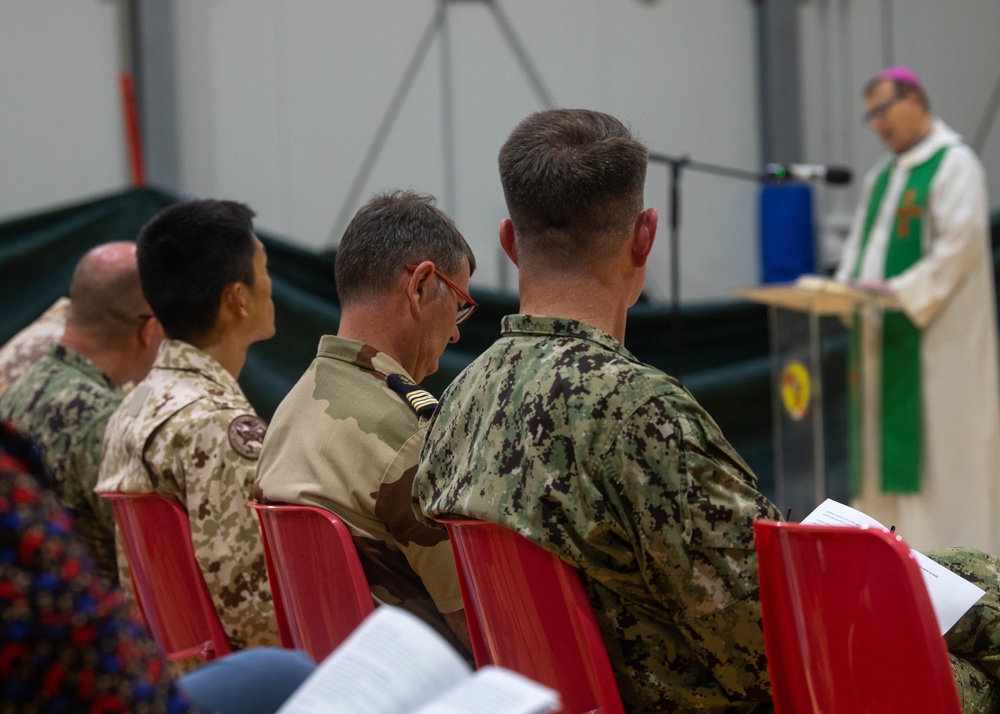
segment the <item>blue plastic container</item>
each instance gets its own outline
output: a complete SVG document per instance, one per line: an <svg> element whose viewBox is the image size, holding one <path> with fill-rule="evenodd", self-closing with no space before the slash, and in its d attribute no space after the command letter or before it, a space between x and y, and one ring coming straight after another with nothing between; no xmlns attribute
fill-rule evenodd
<svg viewBox="0 0 1000 714"><path fill-rule="evenodd" d="M762 283L791 282L803 274L815 273L815 237L813 216L812 187L803 183L791 182L764 186L761 192L760 215L760 234Z"/></svg>

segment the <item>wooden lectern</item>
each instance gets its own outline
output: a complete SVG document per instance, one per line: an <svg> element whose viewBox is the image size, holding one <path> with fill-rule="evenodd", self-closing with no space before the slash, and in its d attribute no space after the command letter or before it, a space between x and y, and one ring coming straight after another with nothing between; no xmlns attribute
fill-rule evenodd
<svg viewBox="0 0 1000 714"><path fill-rule="evenodd" d="M884 311L899 308L898 300L890 295L862 289L818 276L804 276L794 283L770 285L737 291L736 296L768 306L772 381L772 421L774 452L775 502L782 509L791 509L793 520L801 519L827 498L826 459L824 440L824 391L822 343L831 321L821 322L821 316L838 316L848 324L856 309ZM859 390L878 389L878 384L858 384Z"/></svg>

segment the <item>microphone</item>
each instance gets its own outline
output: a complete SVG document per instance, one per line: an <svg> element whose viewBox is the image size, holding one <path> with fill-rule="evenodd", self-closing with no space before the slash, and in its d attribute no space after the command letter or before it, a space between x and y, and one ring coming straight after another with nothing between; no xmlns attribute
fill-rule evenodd
<svg viewBox="0 0 1000 714"><path fill-rule="evenodd" d="M793 163L787 164L769 163L764 166L764 176L771 179L784 180L792 179L807 180L821 180L831 184L846 184L852 181L852 172L849 168L811 164L801 164Z"/></svg>

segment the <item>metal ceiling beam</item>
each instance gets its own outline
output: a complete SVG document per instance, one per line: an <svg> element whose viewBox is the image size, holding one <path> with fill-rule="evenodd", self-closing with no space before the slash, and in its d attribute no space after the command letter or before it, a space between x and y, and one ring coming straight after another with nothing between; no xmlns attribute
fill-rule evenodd
<svg viewBox="0 0 1000 714"><path fill-rule="evenodd" d="M763 161L784 163L801 161L803 149L802 141L797 12L796 6L797 0L755 0L757 5L758 60L761 106L761 144Z"/></svg>
<svg viewBox="0 0 1000 714"><path fill-rule="evenodd" d="M170 0L129 0L129 31L131 50L131 60L146 176L149 183L165 189L176 191L180 190L180 152L178 123L178 105L175 57L176 34L174 18L174 3Z"/></svg>

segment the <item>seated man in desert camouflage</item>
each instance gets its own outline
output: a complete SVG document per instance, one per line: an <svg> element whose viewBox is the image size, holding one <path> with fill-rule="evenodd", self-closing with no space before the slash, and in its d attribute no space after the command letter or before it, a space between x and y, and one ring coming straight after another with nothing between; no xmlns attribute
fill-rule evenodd
<svg viewBox="0 0 1000 714"><path fill-rule="evenodd" d="M60 339L66 324L66 317L70 303L69 297L59 297L44 313L18 332L0 347L0 396L15 381L45 355L51 346Z"/></svg>
<svg viewBox="0 0 1000 714"><path fill-rule="evenodd" d="M195 554L228 638L234 648L280 644L259 529L253 514L246 506L266 426L236 383L251 344L274 336L274 311L265 248L253 231L253 211L246 206L231 201L197 200L169 206L144 226L138 238L138 264L143 292L166 335L149 375L127 395L107 426L97 492L157 493L179 500L187 509Z"/></svg>
<svg viewBox="0 0 1000 714"><path fill-rule="evenodd" d="M343 312L337 335L322 336L315 360L275 412L263 446L254 494L261 500L316 505L334 512L350 527L375 600L408 608L439 630L455 644L467 645L468 636L451 548L444 530L418 523L411 507L411 488L428 418L437 402L416 384L433 372L446 345L459 339L458 324L471 313L474 304L466 292L475 263L472 252L450 218L433 205L431 197L407 192L378 195L361 208L347 228L337 252L335 278Z"/></svg>

